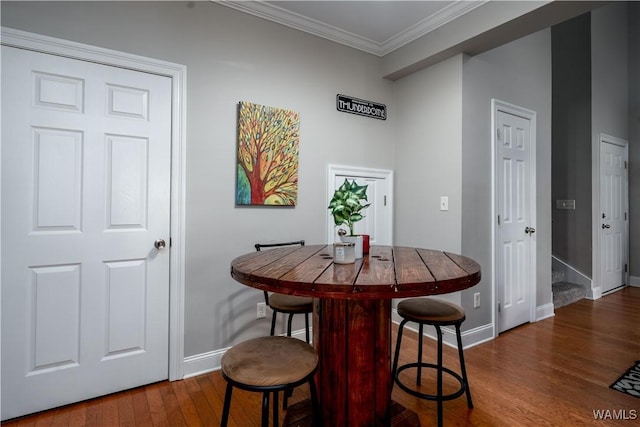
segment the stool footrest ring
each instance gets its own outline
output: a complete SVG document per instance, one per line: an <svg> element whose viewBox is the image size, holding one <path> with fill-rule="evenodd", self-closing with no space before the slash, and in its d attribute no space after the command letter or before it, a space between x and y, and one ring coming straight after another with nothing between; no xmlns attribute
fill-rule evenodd
<svg viewBox="0 0 640 427"><path fill-rule="evenodd" d="M409 363L398 367L395 375L394 380L402 390L414 396L425 399L435 401L443 401L452 400L464 394L466 389L464 380L459 374L446 367L441 368L444 374L446 373L456 379L460 383L460 388L453 393L445 394L441 396L421 393L409 387L400 381L399 376L402 371L411 368L418 368L419 365L423 368L438 369L438 365L427 363Z"/></svg>

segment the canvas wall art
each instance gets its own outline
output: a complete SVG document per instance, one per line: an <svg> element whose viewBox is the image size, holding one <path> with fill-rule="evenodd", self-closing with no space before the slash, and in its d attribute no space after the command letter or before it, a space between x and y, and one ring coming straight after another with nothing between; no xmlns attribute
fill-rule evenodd
<svg viewBox="0 0 640 427"><path fill-rule="evenodd" d="M258 205L295 206L297 202L298 182L299 134L299 115L294 111L244 102L240 102L238 116L237 184L236 191L236 205Z"/></svg>

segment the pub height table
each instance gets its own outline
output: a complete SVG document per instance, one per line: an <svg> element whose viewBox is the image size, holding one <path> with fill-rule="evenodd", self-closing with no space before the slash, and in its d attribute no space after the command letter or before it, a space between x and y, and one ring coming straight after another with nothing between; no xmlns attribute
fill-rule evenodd
<svg viewBox="0 0 640 427"><path fill-rule="evenodd" d="M418 415L392 401L391 344L391 299L451 293L472 287L481 280L480 266L474 260L460 255L434 250L392 246L372 246L368 255L352 264L333 264L333 245L308 245L300 247L286 247L251 253L235 258L231 264L231 276L240 283L262 290L314 298L313 333L313 344L319 355L319 366L316 378L322 425L334 427L419 426ZM305 417L299 414L292 415L287 410L287 416ZM310 416L311 408L308 404L307 410Z"/></svg>

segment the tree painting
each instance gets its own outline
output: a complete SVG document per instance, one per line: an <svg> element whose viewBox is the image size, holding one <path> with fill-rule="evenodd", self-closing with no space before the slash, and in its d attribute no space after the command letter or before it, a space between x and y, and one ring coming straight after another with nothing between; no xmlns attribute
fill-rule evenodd
<svg viewBox="0 0 640 427"><path fill-rule="evenodd" d="M295 112L273 107L264 106L240 101L238 119L237 185L236 194L236 205L280 205L295 206L297 201L299 137L299 115Z"/></svg>

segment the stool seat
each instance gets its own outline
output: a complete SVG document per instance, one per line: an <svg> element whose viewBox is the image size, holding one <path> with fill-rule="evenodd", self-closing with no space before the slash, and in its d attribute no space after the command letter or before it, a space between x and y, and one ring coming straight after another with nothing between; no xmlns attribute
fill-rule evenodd
<svg viewBox="0 0 640 427"><path fill-rule="evenodd" d="M463 308L452 303L442 300L438 300L430 298L410 298L400 302L397 307L397 311L400 316L411 321L432 324L437 324L441 326L452 325L465 320L465 312Z"/></svg>
<svg viewBox="0 0 640 427"><path fill-rule="evenodd" d="M287 391L304 383L309 383L314 416L314 425L320 425L317 419L319 413L317 409L317 395L313 378L318 366L318 355L312 346L305 342L294 338L283 336L270 336L251 339L235 345L226 351L221 359L221 373L227 384L221 422L221 427L226 427L228 422L233 387L237 387L244 390L263 393L262 406L262 427L269 427L268 411L270 395L273 394L273 426L277 425L279 420L278 409L278 392Z"/></svg>
<svg viewBox="0 0 640 427"><path fill-rule="evenodd" d="M269 305L272 309L283 312L300 312L298 313L312 312L313 308L313 299L310 297L304 297L284 294L274 293L269 296Z"/></svg>
<svg viewBox="0 0 640 427"><path fill-rule="evenodd" d="M222 356L221 365L222 372L226 377L234 382L250 386L264 387L285 385L299 382L314 372L318 363L318 356L313 347L303 341L288 337L279 336L275 337L262 337L249 340L236 345L230 349Z"/></svg>

